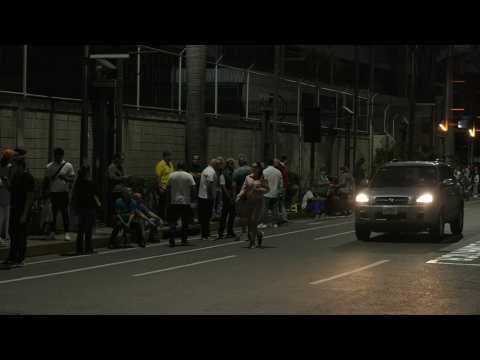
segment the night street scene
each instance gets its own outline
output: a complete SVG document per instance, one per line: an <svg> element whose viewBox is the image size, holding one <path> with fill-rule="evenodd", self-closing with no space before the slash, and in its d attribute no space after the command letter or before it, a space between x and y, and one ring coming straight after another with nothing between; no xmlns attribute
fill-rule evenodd
<svg viewBox="0 0 480 360"><path fill-rule="evenodd" d="M480 45L352 45L147 45L0 45L0 315L480 315L480 266Z"/></svg>

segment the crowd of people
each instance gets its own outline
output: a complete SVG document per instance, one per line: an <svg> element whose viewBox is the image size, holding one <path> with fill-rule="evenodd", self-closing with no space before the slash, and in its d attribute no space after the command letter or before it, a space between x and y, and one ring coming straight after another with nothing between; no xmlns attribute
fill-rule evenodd
<svg viewBox="0 0 480 360"><path fill-rule="evenodd" d="M41 188L42 213L41 222L49 240L54 240L58 236L57 217L62 214L64 241L71 241L71 213L77 217L76 254L94 254L93 235L99 209L104 205L108 209L106 221L112 228L109 243L109 248L130 247L133 242L144 248L149 241L153 241L161 225L169 227L169 246L176 246L177 227L181 221L181 245L188 245L189 226L194 222L200 223L202 241L231 238L238 242L245 234L250 248L262 246L263 234L260 230L269 227L277 227L287 223L289 174L286 156L268 161L266 166L260 161L250 165L244 155L239 155L238 159L218 157L203 165L198 155L193 156L189 169L182 161L174 165L171 152L165 151L162 160L155 166L156 185L149 202L145 201L145 192L134 192L130 186L131 177L127 175L123 166L125 159L124 154L115 154L106 174L108 196L101 196L96 182L92 181L92 169L87 165L82 165L76 174L73 164L66 160L64 149L56 148L53 152L53 161L47 164ZM27 167L27 152L22 149L7 149L2 152L0 167L0 246L10 246L9 254L3 265L10 268L22 266L25 256L29 221L34 200L35 182ZM212 237L210 229L211 221L219 221L218 233ZM240 219L241 233L236 235L234 228L236 218ZM107 203L102 205L102 199L107 199Z"/></svg>
<svg viewBox="0 0 480 360"><path fill-rule="evenodd" d="M42 219L48 239L54 240L57 235L57 215L62 214L64 241L70 241L70 223L72 212L77 217L76 254L94 254L93 235L99 209L105 206L107 211L105 222L112 227L108 248L131 247L133 242L142 247L155 240L161 226L169 226L169 246L176 247L177 227L181 224L180 235L182 245L188 245L189 226L195 222L199 222L202 241L230 238L239 241L243 238L249 242L249 248L262 247L263 234L262 230L268 227L276 228L288 223L288 211L299 194L297 180L289 170L286 156L268 161L249 163L244 155L239 155L237 159L217 157L204 164L198 155L193 156L189 169L184 162L173 163L171 153L166 150L154 170L156 183L152 192L134 190L130 187L131 177L126 174L124 167L125 155L115 153L106 173L108 196L101 196L97 183L92 180L92 169L87 165L82 165L76 174L73 164L66 160L64 149L56 148L53 152L53 161L47 164L41 188L41 197L43 205ZM26 151L22 149L5 149L0 160L0 245L10 245L10 252L3 265L10 267L22 266L25 256L29 217L34 199L35 186L33 176L28 172ZM351 210L351 200L354 187L359 185L362 174L362 159L354 170L355 178L345 166L338 178L328 178L325 167L321 169L320 177L311 183L303 198L302 209L318 217L324 215L350 214ZM219 222L217 234L212 236L210 226L214 220ZM241 233L235 233L234 224L238 217L241 227ZM102 205L103 198L107 203Z"/></svg>
<svg viewBox="0 0 480 360"><path fill-rule="evenodd" d="M465 199L467 200L471 198L477 198L479 195L480 169L476 164L471 166L457 166L454 172L454 175L457 180L462 185L464 192Z"/></svg>

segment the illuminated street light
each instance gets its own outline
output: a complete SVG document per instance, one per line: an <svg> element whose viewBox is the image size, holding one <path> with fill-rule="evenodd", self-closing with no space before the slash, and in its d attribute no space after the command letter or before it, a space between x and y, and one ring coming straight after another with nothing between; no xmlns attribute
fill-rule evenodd
<svg viewBox="0 0 480 360"><path fill-rule="evenodd" d="M448 130L448 125L446 121L444 125L444 123L440 123L439 125L440 129L444 132L447 132Z"/></svg>

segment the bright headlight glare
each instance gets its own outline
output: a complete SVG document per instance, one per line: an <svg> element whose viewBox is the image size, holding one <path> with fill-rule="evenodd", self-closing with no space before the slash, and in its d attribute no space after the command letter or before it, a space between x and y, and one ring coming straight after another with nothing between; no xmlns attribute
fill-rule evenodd
<svg viewBox="0 0 480 360"><path fill-rule="evenodd" d="M429 192L418 197L416 201L418 203L428 204L433 202L433 197Z"/></svg>
<svg viewBox="0 0 480 360"><path fill-rule="evenodd" d="M359 203L368 203L369 199L367 195L363 193L359 193L356 197L356 202Z"/></svg>

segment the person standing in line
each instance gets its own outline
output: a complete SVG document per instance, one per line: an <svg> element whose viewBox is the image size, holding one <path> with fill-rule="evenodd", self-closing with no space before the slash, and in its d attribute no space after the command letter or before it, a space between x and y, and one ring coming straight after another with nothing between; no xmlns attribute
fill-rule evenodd
<svg viewBox="0 0 480 360"><path fill-rule="evenodd" d="M122 190L127 184L129 177L125 175L125 172L123 166L125 159L124 155L118 153L114 155L112 163L109 166L107 170L107 174L109 186L110 199L108 206L108 221L112 227L115 222L114 216L115 208L115 204L117 199L121 198L122 194Z"/></svg>
<svg viewBox="0 0 480 360"><path fill-rule="evenodd" d="M71 163L64 160L64 151L61 147L54 149L54 161L48 164L46 168L46 188L51 200L53 220L52 225L52 230L49 237L51 239L55 239L56 225L57 216L59 212L62 214L65 236L65 241L70 241L69 228L70 221L69 216L69 194L75 178L75 174L74 169Z"/></svg>
<svg viewBox="0 0 480 360"><path fill-rule="evenodd" d="M233 192L237 198L244 183L246 178L252 171L251 167L250 167L244 154L239 154L238 161L239 167L234 171L233 176ZM246 223L244 223L245 218L241 218L241 222L240 223L242 231L241 233L242 235L246 233ZM240 240L242 236L238 236L235 240ZM238 213L236 204L235 206L235 212Z"/></svg>
<svg viewBox="0 0 480 360"><path fill-rule="evenodd" d="M351 174L348 167L341 167L341 175L340 173L338 192L340 200L340 207L342 215L347 215L351 212L350 205L350 199L353 193L354 179Z"/></svg>
<svg viewBox="0 0 480 360"><path fill-rule="evenodd" d="M156 173L158 184L158 191L159 195L158 200L158 216L163 220L161 221L166 221L166 216L167 198L166 200L167 193L167 189L168 179L171 173L175 171L174 166L172 162L172 153L166 150L163 154L163 158L156 166Z"/></svg>
<svg viewBox="0 0 480 360"><path fill-rule="evenodd" d="M240 212L240 216L245 219L248 227L249 249L254 248L257 238L258 240L258 247L262 248L263 233L257 229L264 212L264 195L270 191L268 182L263 175L263 169L260 162L257 162L252 165L252 173L246 177L243 186L236 199L237 203L243 203L239 206Z"/></svg>
<svg viewBox="0 0 480 360"><path fill-rule="evenodd" d="M475 169L473 173L473 186L474 198L477 198L478 196L478 191L480 179L480 177L479 173L477 169Z"/></svg>
<svg viewBox="0 0 480 360"><path fill-rule="evenodd" d="M198 203L199 219L201 227L201 234L202 240L207 240L210 236L210 225L217 187L217 175L216 170L218 167L217 159L212 159L207 167L202 171L199 188L198 197Z"/></svg>
<svg viewBox="0 0 480 360"><path fill-rule="evenodd" d="M275 158L274 163L275 168L279 170L282 174L283 188L280 194L279 199L279 215L281 218L281 223L288 223L288 214L286 208L286 198L288 191L288 169L286 163L287 159L286 156L282 156L283 162Z"/></svg>
<svg viewBox="0 0 480 360"><path fill-rule="evenodd" d="M200 163L200 156L198 155L194 155L193 154L191 167L189 172L193 177L195 181L196 187L196 191L195 196L191 199L192 203L192 209L194 213L194 216L192 220L193 222L197 222L199 217L198 216L198 201L197 196L200 182L201 174L205 167L207 167Z"/></svg>
<svg viewBox="0 0 480 360"><path fill-rule="evenodd" d="M10 197L11 212L9 228L11 243L9 254L3 264L9 268L23 266L23 262L25 258L27 246L28 225L30 213L34 199L34 190L35 184L33 176L26 170L26 161L22 157L15 159L14 170L10 186L10 190L11 198Z"/></svg>
<svg viewBox="0 0 480 360"><path fill-rule="evenodd" d="M76 243L76 251L77 255L85 254L93 254L95 253L92 242L93 231L96 219L96 209L101 207L101 203L99 199L95 183L91 180L91 171L89 165L83 165L78 172L78 177L73 190L72 204L78 215L78 229Z"/></svg>
<svg viewBox="0 0 480 360"><path fill-rule="evenodd" d="M181 245L188 245L188 228L193 214L191 204L196 192L196 186L195 181L192 175L185 171L185 165L182 163L177 163L177 171L171 173L168 181L167 192L168 205L167 215L170 227L170 235L169 246L174 248L177 222L180 218L182 223L181 240Z"/></svg>
<svg viewBox="0 0 480 360"><path fill-rule="evenodd" d="M219 156L218 158L217 156L217 166L216 170L217 178L217 183L214 204L213 215L213 219L215 220L219 220L221 219L223 204L223 197L222 186L220 182L222 178L222 176L225 166L225 161L223 157Z"/></svg>
<svg viewBox="0 0 480 360"><path fill-rule="evenodd" d="M233 229L234 225L235 215L235 196L233 184L233 176L235 163L233 157L226 160L226 165L221 175L220 184L222 192L222 196L223 202L220 224L218 231L218 239L223 239L223 236L226 224L227 224L227 238L235 238L236 236ZM226 222L228 217L228 223Z"/></svg>
<svg viewBox="0 0 480 360"><path fill-rule="evenodd" d="M8 246L9 238L10 204L10 192L9 188L11 180L13 174L12 163L12 159L16 153L10 149L5 149L2 154L2 158L0 160L0 246Z"/></svg>
<svg viewBox="0 0 480 360"><path fill-rule="evenodd" d="M277 159L273 160L269 160L267 168L263 170L263 174L264 178L268 181L268 185L270 190L264 195L265 199L266 209L263 223L259 225L259 228L265 228L268 226L264 223L270 222L270 226L276 228L281 221L279 214L279 199L281 194L283 190L283 182L282 173L277 169L273 166ZM270 213L271 215L270 219L267 219L267 213Z"/></svg>

